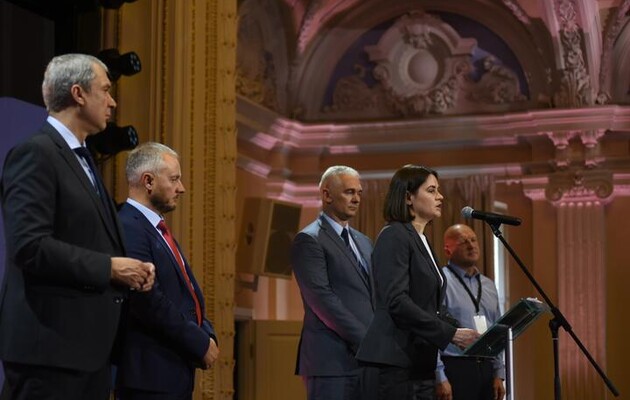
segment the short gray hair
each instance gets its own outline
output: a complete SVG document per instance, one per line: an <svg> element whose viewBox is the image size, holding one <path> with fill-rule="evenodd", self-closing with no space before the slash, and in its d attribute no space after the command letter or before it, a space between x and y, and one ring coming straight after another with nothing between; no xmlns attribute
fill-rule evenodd
<svg viewBox="0 0 630 400"><path fill-rule="evenodd" d="M350 167L341 165L335 165L337 166L332 166L327 169L323 174L320 180L319 185L319 189L321 190L324 183L332 177L342 175L350 175L360 177L359 173L354 169Z"/></svg>
<svg viewBox="0 0 630 400"><path fill-rule="evenodd" d="M173 150L167 146L156 142L147 142L140 145L129 153L126 166L126 175L129 186L135 185L140 183L140 179L143 173L148 172L155 174L157 174L163 165L163 160L162 155L167 154L179 159L178 154Z"/></svg>
<svg viewBox="0 0 630 400"><path fill-rule="evenodd" d="M74 102L70 89L73 85L78 84L83 89L89 92L92 81L96 75L93 66L95 64L100 65L107 72L107 67L104 63L94 56L82 54L65 54L53 58L49 63L46 69L42 86L43 99L47 109L50 112L59 112L71 106Z"/></svg>

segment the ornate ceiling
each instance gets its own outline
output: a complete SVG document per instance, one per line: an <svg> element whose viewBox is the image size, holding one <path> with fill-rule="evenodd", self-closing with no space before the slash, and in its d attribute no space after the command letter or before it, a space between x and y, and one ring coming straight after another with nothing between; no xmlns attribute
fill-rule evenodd
<svg viewBox="0 0 630 400"><path fill-rule="evenodd" d="M301 182L313 182L325 167L338 163L351 164L370 176L381 176L409 162L429 165L454 175L489 173L506 180L538 179L544 182L557 175L574 179L604 172L611 182L623 180L629 164L630 84L628 12L630 1L552 0L541 2L506 0L431 1L331 0L244 0L239 3L238 88L239 167L273 181L285 197L296 197Z"/></svg>

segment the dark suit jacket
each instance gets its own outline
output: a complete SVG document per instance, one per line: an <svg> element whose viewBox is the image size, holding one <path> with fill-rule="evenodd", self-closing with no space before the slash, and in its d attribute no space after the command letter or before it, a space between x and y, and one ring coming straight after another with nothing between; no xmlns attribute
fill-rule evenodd
<svg viewBox="0 0 630 400"><path fill-rule="evenodd" d="M132 257L154 263L156 270L156 280L152 289L145 293L132 293L130 297L130 311L123 340L123 351L117 374L119 387L175 393L192 392L195 367L201 366L203 358L209 346L210 337L216 339L214 330L210 322L204 319L201 327L196 324L195 304L176 259L158 231L140 211L126 202L119 211L119 217L124 229L128 254ZM202 293L180 248L187 270L203 310L204 301Z"/></svg>
<svg viewBox="0 0 630 400"><path fill-rule="evenodd" d="M118 326L124 291L111 284L111 256L124 256L120 230L116 222L114 205L110 200L109 211L105 209L89 179L73 152L57 131L46 122L38 134L11 150L5 161L0 189L7 245L6 270L0 293L0 358L6 361L90 371L100 368L108 362Z"/></svg>
<svg viewBox="0 0 630 400"><path fill-rule="evenodd" d="M438 348L444 349L455 334L456 328L440 319L438 313L444 294L438 274L445 278L440 269L436 269L417 232L410 223L393 222L383 228L377 239L372 257L376 305L375 316L356 357L363 361L413 369L427 376L433 376L435 368Z"/></svg>
<svg viewBox="0 0 630 400"><path fill-rule="evenodd" d="M296 279L300 288L304 309L304 322L298 352L296 374L307 376L342 376L356 374L358 366L355 356L356 351L365 334L373 315L369 282L357 261L342 239L324 217L320 217L305 228L296 236L292 245L291 260ZM371 241L364 235L350 227L349 231L363 258L369 263L372 246Z"/></svg>

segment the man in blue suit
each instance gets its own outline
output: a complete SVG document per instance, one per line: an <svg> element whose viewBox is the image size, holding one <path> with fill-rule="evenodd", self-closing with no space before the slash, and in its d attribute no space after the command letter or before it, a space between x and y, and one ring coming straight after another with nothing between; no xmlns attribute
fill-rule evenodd
<svg viewBox="0 0 630 400"><path fill-rule="evenodd" d="M365 383L364 370L358 365L355 355L373 316L373 311L369 273L372 244L366 236L349 226L348 222L357 212L362 193L362 189L358 172L347 166L335 166L328 169L323 175L320 182L320 191L323 211L317 219L301 231L294 239L291 256L293 269L300 289L304 307L304 322L299 346L296 373L304 378L308 400L359 400L365 398L361 388Z"/></svg>
<svg viewBox="0 0 630 400"><path fill-rule="evenodd" d="M135 292L130 299L130 314L124 336L122 357L117 374L118 397L122 400L188 400L192 398L195 368L210 368L218 357L217 338L212 325L204 316L204 306L203 295L181 250L165 223L163 215L175 209L179 197L185 190L181 180L181 172L177 153L163 144L150 142L141 145L129 154L126 171L129 188L129 197L118 213L125 235L125 243L129 254L143 261L151 261L156 267L156 279L152 290L145 293Z"/></svg>

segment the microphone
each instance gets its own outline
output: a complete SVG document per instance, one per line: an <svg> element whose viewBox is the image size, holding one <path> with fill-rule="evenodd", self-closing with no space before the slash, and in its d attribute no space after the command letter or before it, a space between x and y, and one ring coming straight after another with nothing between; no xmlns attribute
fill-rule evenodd
<svg viewBox="0 0 630 400"><path fill-rule="evenodd" d="M491 224L504 224L516 226L520 225L522 221L520 218L498 214L482 211L477 211L469 206L465 206L461 211L461 215L465 218L470 218L482 220L487 222Z"/></svg>

